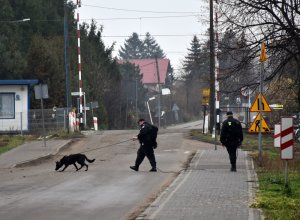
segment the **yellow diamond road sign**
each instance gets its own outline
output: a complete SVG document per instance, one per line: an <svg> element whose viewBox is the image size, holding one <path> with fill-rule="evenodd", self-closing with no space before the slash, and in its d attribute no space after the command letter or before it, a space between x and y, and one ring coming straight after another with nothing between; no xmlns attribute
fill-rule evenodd
<svg viewBox="0 0 300 220"><path fill-rule="evenodd" d="M260 112L259 105L260 99L260 95L259 93L252 105L250 109L250 112ZM270 109L269 105L266 100L264 96L262 94L261 98L262 96L262 107L261 111L264 112L271 112L271 107Z"/></svg>
<svg viewBox="0 0 300 220"><path fill-rule="evenodd" d="M262 133L269 132L270 132L270 129L266 122L264 118L262 116L262 126L260 126L260 114L258 114L253 122L251 126L248 130L250 132L259 132L261 130Z"/></svg>

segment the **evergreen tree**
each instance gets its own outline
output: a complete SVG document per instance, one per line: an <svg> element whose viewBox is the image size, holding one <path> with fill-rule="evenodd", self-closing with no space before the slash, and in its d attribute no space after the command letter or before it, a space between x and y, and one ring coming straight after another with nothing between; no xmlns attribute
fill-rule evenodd
<svg viewBox="0 0 300 220"><path fill-rule="evenodd" d="M121 86L121 100L120 104L121 104L122 113L121 119L123 122L123 127L135 127L136 123L139 113L144 111L145 106L144 103L147 90L143 87L142 80L142 76L138 67L128 62L119 65L119 69L122 77Z"/></svg>
<svg viewBox="0 0 300 220"><path fill-rule="evenodd" d="M64 64L64 60L60 58L63 57L63 50L60 48L63 48L63 38L59 37L52 38L50 39L46 39L40 36L36 36L32 38L31 46L28 55L28 67L26 71L23 76L26 78L38 79L42 81L43 84L47 84L48 88L49 98L45 100L45 108L51 108L54 106L61 107L65 106L65 83ZM36 108L40 108L40 103L36 100L31 107Z"/></svg>
<svg viewBox="0 0 300 220"><path fill-rule="evenodd" d="M161 58L165 58L165 55L163 51L158 44L154 38L147 32L144 40L140 40L138 34L134 32L130 38L125 41L124 47L121 46L121 48L119 51L119 55L121 59L143 59L156 58L154 57Z"/></svg>
<svg viewBox="0 0 300 220"><path fill-rule="evenodd" d="M119 56L123 59L142 59L143 57L144 45L143 41L140 40L138 34L134 32L130 38L126 40L125 41L124 47L121 46L121 48L119 51Z"/></svg>
<svg viewBox="0 0 300 220"><path fill-rule="evenodd" d="M22 73L26 64L26 60L24 54L20 50L20 46L22 41L22 37L19 33L21 27L25 25L25 23L19 22L11 22L15 20L15 14L14 9L11 5L9 0L1 0L0 3L0 22L0 62L1 66L0 71L0 79L20 79L21 77L20 73Z"/></svg>
<svg viewBox="0 0 300 220"><path fill-rule="evenodd" d="M94 114L98 117L101 122L101 126L109 128L116 128L120 127L119 109L120 97L120 82L121 78L116 61L112 56L113 46L107 48L101 38L102 27L98 30L95 22L93 20L90 25L84 24L81 27L81 41L85 43L82 44L82 63L83 83L84 81L83 90L86 91L86 98L91 101L97 101L100 107L99 109L95 109Z"/></svg>
<svg viewBox="0 0 300 220"><path fill-rule="evenodd" d="M155 39L151 36L149 32L148 33L147 31L146 36L143 42L144 42L144 45L143 58L156 58L154 57L161 58L165 58L165 55L163 51L158 44Z"/></svg>
<svg viewBox="0 0 300 220"><path fill-rule="evenodd" d="M191 43L190 44L190 48L188 48L189 53L188 54L185 58L184 63L184 70L186 71L187 75L190 75L189 78L193 78L200 75L200 67L202 63L201 62L201 46L197 37L198 36L194 36Z"/></svg>
<svg viewBox="0 0 300 220"><path fill-rule="evenodd" d="M185 93L185 103L182 103L182 107L185 111L186 117L190 118L195 116L199 116L200 112L200 105L201 97L200 97L202 89L208 87L209 83L209 61L208 57L209 51L207 45L205 45L202 47L197 36L194 36L190 44L190 48L188 48L188 53L183 62L183 75L182 77L184 81L184 88L182 88Z"/></svg>

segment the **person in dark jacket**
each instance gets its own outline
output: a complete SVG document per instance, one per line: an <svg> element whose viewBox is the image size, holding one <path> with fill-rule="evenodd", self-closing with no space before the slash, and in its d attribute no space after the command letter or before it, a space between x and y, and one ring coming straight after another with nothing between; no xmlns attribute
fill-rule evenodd
<svg viewBox="0 0 300 220"><path fill-rule="evenodd" d="M129 167L133 170L138 171L140 165L143 161L145 157L147 157L152 167L149 172L156 172L157 170L156 165L156 161L154 153L154 149L153 142L151 136L151 125L148 123L143 119L139 119L138 123L140 127L140 131L138 135L137 136L133 138L133 140L137 140L138 139L140 143L140 146L137 152L137 156L134 167L133 165Z"/></svg>
<svg viewBox="0 0 300 220"><path fill-rule="evenodd" d="M237 119L233 118L233 114L231 111L227 112L227 119L223 122L221 130L220 140L223 146L225 146L228 152L231 165L231 171L236 172L236 161L237 157L236 153L237 149L242 143L243 139L243 135L242 128L241 124Z"/></svg>

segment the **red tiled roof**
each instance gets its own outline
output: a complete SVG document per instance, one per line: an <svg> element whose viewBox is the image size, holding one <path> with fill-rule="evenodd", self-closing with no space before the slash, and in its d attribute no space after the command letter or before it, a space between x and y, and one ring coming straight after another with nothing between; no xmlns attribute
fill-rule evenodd
<svg viewBox="0 0 300 220"><path fill-rule="evenodd" d="M143 74L142 84L157 84L158 82L157 72L156 63L155 59L130 59L128 60L119 60L118 63L122 64L126 62L128 62L134 64L140 68L141 74ZM164 85L166 77L167 75L168 67L170 62L169 59L157 59L158 66L160 79L160 83Z"/></svg>

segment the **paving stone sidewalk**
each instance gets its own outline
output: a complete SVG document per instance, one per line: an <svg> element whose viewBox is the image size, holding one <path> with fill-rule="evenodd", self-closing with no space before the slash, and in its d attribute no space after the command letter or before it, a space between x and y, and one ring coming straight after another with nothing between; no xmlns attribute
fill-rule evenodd
<svg viewBox="0 0 300 220"><path fill-rule="evenodd" d="M230 172L230 166L227 151L223 147L216 150L201 150L197 152L192 161L189 169L183 171L176 179L137 219L140 220L155 220L239 220L248 220L261 219L260 214L257 210L249 208L253 198L256 178L253 168L252 160L248 157L247 152L238 150L237 172Z"/></svg>

